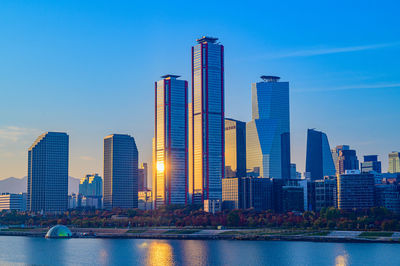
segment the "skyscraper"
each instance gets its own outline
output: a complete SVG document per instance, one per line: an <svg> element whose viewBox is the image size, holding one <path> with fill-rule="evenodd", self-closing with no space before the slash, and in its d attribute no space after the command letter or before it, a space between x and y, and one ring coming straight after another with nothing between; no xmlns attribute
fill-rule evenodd
<svg viewBox="0 0 400 266"><path fill-rule="evenodd" d="M37 138L28 151L28 168L27 191L27 210L32 211L57 212L66 210L68 206L68 173L69 151L69 137L66 133L54 132L47 132Z"/></svg>
<svg viewBox="0 0 400 266"><path fill-rule="evenodd" d="M221 180L224 176L225 161L224 154L224 126L224 48L221 44L217 43L218 38L203 37L197 40L198 44L192 47L192 134L193 143L192 147L193 167L193 194L193 203L202 203L205 199L215 200L222 200L222 187Z"/></svg>
<svg viewBox="0 0 400 266"><path fill-rule="evenodd" d="M343 150L348 150L351 148L347 145L339 145L335 147L335 148L331 150L332 156L336 170L336 174L340 173L339 172L339 162L338 160L340 151Z"/></svg>
<svg viewBox="0 0 400 266"><path fill-rule="evenodd" d="M225 177L246 177L246 123L237 120L226 118L225 121Z"/></svg>
<svg viewBox="0 0 400 266"><path fill-rule="evenodd" d="M339 175L343 174L348 170L358 170L359 168L359 162L355 150L341 150L339 151L338 162L338 169L337 176L339 173Z"/></svg>
<svg viewBox="0 0 400 266"><path fill-rule="evenodd" d="M361 172L363 173L367 173L372 172L381 173L381 163L382 162L378 161L378 155L368 155L364 156L364 161L365 162L361 163Z"/></svg>
<svg viewBox="0 0 400 266"><path fill-rule="evenodd" d="M330 176L335 175L336 171L332 157L332 155L329 144L328 139L325 133L312 129L308 129L307 134L307 144L306 167L306 171L312 180L321 179L325 176Z"/></svg>
<svg viewBox="0 0 400 266"><path fill-rule="evenodd" d="M170 75L164 75L162 80L155 83L155 99L156 103L155 118L155 151L156 169L155 181L153 184L154 207L157 208L162 205L177 204L186 204L188 191L188 127L188 97L187 95L188 85L187 81L176 79L180 76Z"/></svg>
<svg viewBox="0 0 400 266"><path fill-rule="evenodd" d="M104 156L103 205L105 209L120 208L138 208L138 150L134 138L128 135L118 134L113 134L104 138Z"/></svg>
<svg viewBox="0 0 400 266"><path fill-rule="evenodd" d="M290 178L290 132L289 109L289 82L279 82L280 77L270 76L262 76L263 82L252 83L252 121L248 122L246 128L246 148L247 152L246 156L248 172L256 176L272 178L285 179Z"/></svg>
<svg viewBox="0 0 400 266"><path fill-rule="evenodd" d="M102 197L103 182L102 177L97 174L89 174L84 177L80 179L79 189L79 193L85 196L100 197Z"/></svg>
<svg viewBox="0 0 400 266"><path fill-rule="evenodd" d="M148 174L148 167L147 163L142 163L139 169L138 176L139 176L138 181L138 191L142 191L147 190L148 186L147 182Z"/></svg>
<svg viewBox="0 0 400 266"><path fill-rule="evenodd" d="M388 172L391 173L400 173L400 152L393 152L389 154L389 165Z"/></svg>

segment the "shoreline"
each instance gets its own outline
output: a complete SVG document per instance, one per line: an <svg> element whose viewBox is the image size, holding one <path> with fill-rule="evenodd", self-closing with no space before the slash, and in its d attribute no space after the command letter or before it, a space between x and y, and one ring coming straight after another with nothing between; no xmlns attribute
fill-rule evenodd
<svg viewBox="0 0 400 266"><path fill-rule="evenodd" d="M138 233L130 233L128 229L91 228L70 228L73 234L72 238L91 239L151 239L174 240L220 240L265 241L296 241L315 242L338 243L381 243L400 244L400 232L393 232L391 237L364 237L360 236L364 231L332 231L326 235L304 235L299 234L289 235L281 234L272 232L258 235L256 231L240 229L236 232L235 229L227 230L199 230L194 233L185 233L183 228L179 233L173 233L177 230L167 229L135 229L138 230L144 230L144 232ZM47 229L34 229L23 231L14 230L0 231L0 236L14 236L37 237L44 237L46 233ZM374 231L375 234L379 235L379 233L384 234L385 232ZM90 231L94 235L87 235ZM359 233L356 236L354 232Z"/></svg>

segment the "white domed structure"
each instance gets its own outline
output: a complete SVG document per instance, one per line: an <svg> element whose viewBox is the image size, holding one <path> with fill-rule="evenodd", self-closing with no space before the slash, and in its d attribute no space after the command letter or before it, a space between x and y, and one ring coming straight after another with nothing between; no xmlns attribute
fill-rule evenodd
<svg viewBox="0 0 400 266"><path fill-rule="evenodd" d="M62 225L56 225L49 229L49 231L47 232L45 237L48 238L68 238L72 237L72 233L71 232L66 226Z"/></svg>

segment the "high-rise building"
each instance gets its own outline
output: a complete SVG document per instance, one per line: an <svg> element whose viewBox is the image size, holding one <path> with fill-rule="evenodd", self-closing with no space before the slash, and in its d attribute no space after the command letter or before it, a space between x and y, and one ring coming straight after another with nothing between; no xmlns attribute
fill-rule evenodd
<svg viewBox="0 0 400 266"><path fill-rule="evenodd" d="M375 206L378 206L383 207L397 214L400 214L400 192L397 184L376 184L375 187Z"/></svg>
<svg viewBox="0 0 400 266"><path fill-rule="evenodd" d="M246 123L234 119L226 118L225 121L225 177L246 177Z"/></svg>
<svg viewBox="0 0 400 266"><path fill-rule="evenodd" d="M334 207L336 207L337 195L336 197L337 186L336 177L325 177L324 179L318 180L313 181L314 189L314 200L315 206L313 206L313 210L319 211L323 208Z"/></svg>
<svg viewBox="0 0 400 266"><path fill-rule="evenodd" d="M89 174L84 177L80 179L79 190L79 194L86 196L102 197L103 182L102 177L96 173L94 174Z"/></svg>
<svg viewBox="0 0 400 266"><path fill-rule="evenodd" d="M103 205L105 209L122 208L138 208L138 150L134 138L128 135L120 134L113 134L104 138L104 164L103 197Z"/></svg>
<svg viewBox="0 0 400 266"><path fill-rule="evenodd" d="M248 174L265 178L286 179L290 178L290 132L289 109L289 82L279 82L280 77L270 76L262 76L263 82L252 83L252 120L246 125L246 155Z"/></svg>
<svg viewBox="0 0 400 266"><path fill-rule="evenodd" d="M148 186L147 182L148 174L148 167L147 163L142 163L138 171L139 178L138 181L138 191L143 191L147 190Z"/></svg>
<svg viewBox="0 0 400 266"><path fill-rule="evenodd" d="M26 209L27 202L26 201L27 196L26 193L21 193L17 194L13 193L4 193L0 194L0 212L3 210L8 210L25 211Z"/></svg>
<svg viewBox="0 0 400 266"><path fill-rule="evenodd" d="M350 149L349 145L339 145L337 146L331 150L332 156L336 170L336 175L338 175L339 171L339 162L338 160L340 151L343 150L348 150Z"/></svg>
<svg viewBox="0 0 400 266"><path fill-rule="evenodd" d="M347 170L359 170L359 162L355 150L341 150L339 151L338 162L338 170L339 170L337 174L338 175L344 174Z"/></svg>
<svg viewBox="0 0 400 266"><path fill-rule="evenodd" d="M225 162L224 154L225 150L224 143L224 130L225 126L224 119L224 47L217 42L218 38L203 37L197 40L198 44L192 47L192 133L192 147L193 169L193 187L191 190L194 203L202 203L205 199L214 200L222 200L222 190L221 179L224 178Z"/></svg>
<svg viewBox="0 0 400 266"><path fill-rule="evenodd" d="M362 209L366 209L370 208L374 206L374 178L373 174L367 173L362 173L358 170L347 170L345 173L340 175L337 180L337 199L338 208L347 210Z"/></svg>
<svg viewBox="0 0 400 266"><path fill-rule="evenodd" d="M389 165L388 172L391 173L400 173L400 152L393 152L389 154Z"/></svg>
<svg viewBox="0 0 400 266"><path fill-rule="evenodd" d="M235 178L224 178L222 181L222 194L223 192L222 200L224 209L244 209L253 208L257 210L268 210L273 208L273 197L272 186L273 188L272 180L268 178L248 177L239 177Z"/></svg>
<svg viewBox="0 0 400 266"><path fill-rule="evenodd" d="M306 171L311 179L312 180L321 179L325 176L331 176L336 174L336 171L332 157L332 155L327 136L323 132L312 129L308 129L307 134L307 143L306 166Z"/></svg>
<svg viewBox="0 0 400 266"><path fill-rule="evenodd" d="M68 173L69 151L69 137L66 133L54 132L47 132L37 138L28 151L28 168L27 191L27 210L32 211L55 212L65 211L68 206Z"/></svg>
<svg viewBox="0 0 400 266"><path fill-rule="evenodd" d="M382 162L378 161L378 155L367 155L365 156L364 157L364 162L361 163L361 172L363 173L367 173L372 172L381 173L381 163Z"/></svg>
<svg viewBox="0 0 400 266"><path fill-rule="evenodd" d="M160 81L156 82L156 86L155 99L156 103L155 118L155 139L156 179L153 185L154 206L157 208L162 205L177 204L186 204L188 191L188 122L188 98L187 93L188 89L188 85L187 81L176 79L180 76L170 75L164 75Z"/></svg>

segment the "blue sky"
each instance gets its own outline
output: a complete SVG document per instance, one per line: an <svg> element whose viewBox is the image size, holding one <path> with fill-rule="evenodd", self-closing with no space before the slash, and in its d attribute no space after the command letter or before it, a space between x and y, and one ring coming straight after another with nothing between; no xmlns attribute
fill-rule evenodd
<svg viewBox="0 0 400 266"><path fill-rule="evenodd" d="M251 116L251 83L258 81L261 74L277 75L290 82L292 161L298 164L298 169L303 171L307 128L316 128L327 133L331 145L348 144L357 150L359 157L366 154L378 154L383 162L383 169L387 170L387 154L393 150L400 150L400 21L398 15L400 8L398 1L301 1L196 1L88 1L28 1L2 0L0 7L0 179L11 176L20 177L26 175L27 149L39 134L46 131L66 131L70 136L70 175L78 177L91 172L102 173L103 137L111 133L128 133L135 137L142 161L151 161L151 140L153 133L154 83L163 73L181 74L183 79L190 80L190 48L201 35L217 36L225 47L226 116L249 122Z"/></svg>

